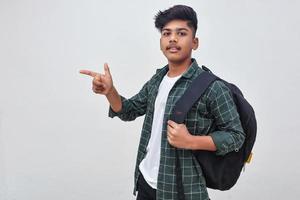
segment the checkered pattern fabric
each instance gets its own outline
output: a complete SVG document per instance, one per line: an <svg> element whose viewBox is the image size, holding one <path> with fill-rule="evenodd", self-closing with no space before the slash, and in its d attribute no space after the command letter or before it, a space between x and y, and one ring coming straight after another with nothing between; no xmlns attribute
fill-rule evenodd
<svg viewBox="0 0 300 200"><path fill-rule="evenodd" d="M245 137L236 107L230 94L230 90L220 81L215 81L206 91L202 97L196 102L186 116L185 123L190 133L194 135L211 135L212 138L217 148L216 154L221 156L231 151L239 149L243 144ZM167 121L177 100L180 98L191 83L203 70L199 67L195 59L192 59L192 64L179 80L175 83L168 96L164 116L162 132L160 165L159 170L157 188L157 200L177 200L175 166L175 149L167 142ZM156 73L142 88L137 94L128 99L121 96L122 102L122 110L116 114L110 107L109 114L110 117L118 116L121 120L130 121L140 116L145 116L138 150L135 173L135 182L134 195L136 191L136 184L140 173L138 169L141 162L146 154L146 148L150 139L154 110L155 101L159 86L161 81L168 71L168 65L156 71ZM186 200L207 200L209 199L203 174L200 166L194 157L191 151L186 149L179 149L179 155L181 164L185 196Z"/></svg>

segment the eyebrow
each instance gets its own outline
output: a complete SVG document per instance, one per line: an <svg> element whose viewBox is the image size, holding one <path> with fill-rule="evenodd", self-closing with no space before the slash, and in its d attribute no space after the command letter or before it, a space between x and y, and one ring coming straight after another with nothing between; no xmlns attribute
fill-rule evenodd
<svg viewBox="0 0 300 200"><path fill-rule="evenodd" d="M188 31L188 29L186 28L177 28L174 30L178 32L179 31L185 30L183 31ZM162 31L172 31L172 29L167 28L163 28Z"/></svg>

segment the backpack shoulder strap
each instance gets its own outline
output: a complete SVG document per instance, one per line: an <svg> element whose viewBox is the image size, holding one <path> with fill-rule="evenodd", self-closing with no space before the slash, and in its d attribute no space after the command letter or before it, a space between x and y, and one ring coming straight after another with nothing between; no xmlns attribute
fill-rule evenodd
<svg viewBox="0 0 300 200"><path fill-rule="evenodd" d="M209 69L204 66L201 67L204 69L204 72L200 73L192 82L190 86L188 87L184 93L175 104L173 111L170 117L171 120L177 123L183 123L188 111L189 111L195 102L203 95L205 91L214 81L219 79L217 76L213 75ZM175 149L175 156L176 162L175 166L176 178L177 192L177 196L179 200L185 200L184 192L183 188L182 177L181 167L179 157L178 149L176 147Z"/></svg>
<svg viewBox="0 0 300 200"><path fill-rule="evenodd" d="M203 95L205 91L210 85L212 83L217 80L219 80L219 77L218 77L213 74L205 67L204 69L207 70L199 74L199 76L194 79L191 84L186 90L184 93L176 103L173 110L172 114L170 117L171 120L177 123L183 123L188 111L189 111L195 102Z"/></svg>

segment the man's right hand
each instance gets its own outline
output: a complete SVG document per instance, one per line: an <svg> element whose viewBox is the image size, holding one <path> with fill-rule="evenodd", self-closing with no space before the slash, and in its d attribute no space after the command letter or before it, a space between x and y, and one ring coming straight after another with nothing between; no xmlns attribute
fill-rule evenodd
<svg viewBox="0 0 300 200"><path fill-rule="evenodd" d="M102 74L88 70L80 70L80 73L83 74L93 77L92 88L94 92L95 93L105 95L109 94L113 89L113 83L111 74L107 63L105 63L104 66L104 74Z"/></svg>

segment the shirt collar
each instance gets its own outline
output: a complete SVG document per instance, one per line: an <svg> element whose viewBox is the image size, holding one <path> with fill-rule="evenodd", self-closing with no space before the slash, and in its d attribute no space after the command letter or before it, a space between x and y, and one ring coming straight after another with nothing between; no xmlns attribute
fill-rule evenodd
<svg viewBox="0 0 300 200"><path fill-rule="evenodd" d="M196 59L192 58L192 62L188 69L183 73L182 77L189 78L191 78L195 71L200 68L201 70L203 69L199 67L197 63Z"/></svg>

